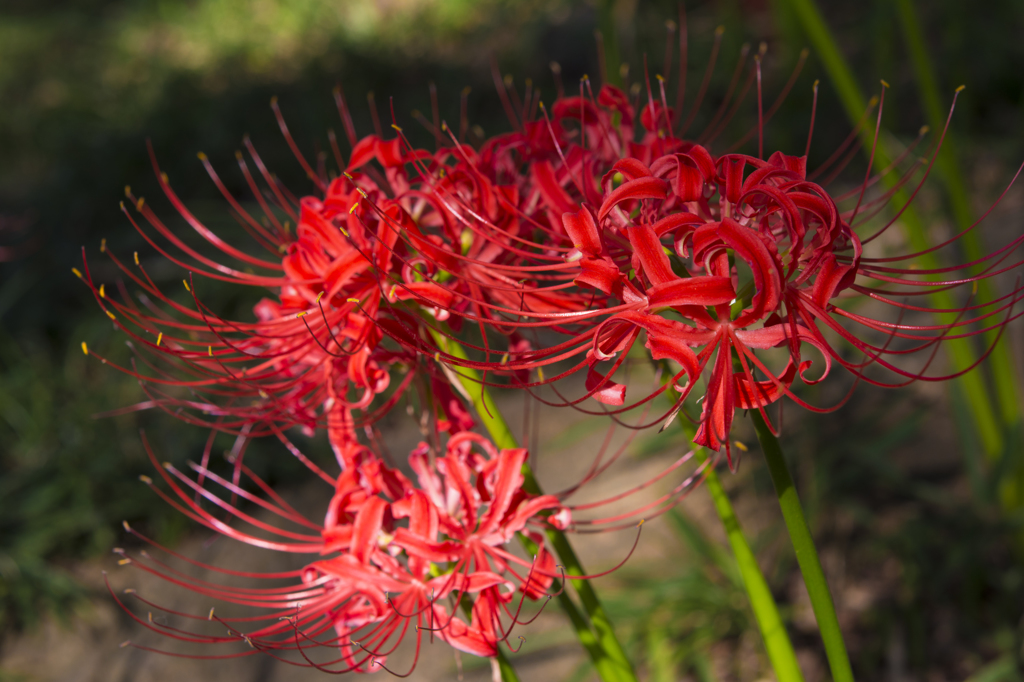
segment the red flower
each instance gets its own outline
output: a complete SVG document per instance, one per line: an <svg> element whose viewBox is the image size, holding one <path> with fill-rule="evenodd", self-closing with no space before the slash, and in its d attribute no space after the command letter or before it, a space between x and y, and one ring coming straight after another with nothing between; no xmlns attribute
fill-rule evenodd
<svg viewBox="0 0 1024 682"><path fill-rule="evenodd" d="M596 103L581 97L557 101L547 130L558 160L557 164L535 149L518 181L520 204L508 208L520 222L534 227L533 257L522 257L523 302L513 310L492 307L491 314L474 319L504 333L542 328L564 335L560 342L533 342L534 350L509 350L500 362L445 357L446 362L486 371L523 372L574 359L575 366L524 386L535 387L587 368L586 396L564 403L576 405L589 396L616 409L603 411L616 416L675 386L674 406L653 424L672 419L700 379L707 380L695 442L717 451L724 446L731 462L728 437L735 409L760 409L786 396L813 410L831 409L810 406L789 388L797 375L807 384L818 383L837 362L861 380L885 386L956 377L927 373L940 342L1001 328L1018 313L1011 311L1022 289L984 304L933 312L958 314L955 322L917 325L871 319L836 303L845 293L869 297L905 311L930 311L894 300L966 285L1017 268L1021 261L1006 263L1023 236L985 258L964 265L932 270L889 266L954 243L961 235L925 252L892 258L865 258L856 229L884 207L887 195L865 200L865 193L879 178L869 176L860 187L838 199L855 204L844 211L823 187L807 178L805 158L774 153L767 161L739 153L714 157L705 147L672 137L672 112L651 98L643 138L633 142L631 126L610 127L616 115L625 121L634 115L619 92L606 86ZM634 404L625 405L626 388L611 378L643 331L652 360L674 362L672 381ZM754 351L786 347L789 362L774 370ZM825 368L814 378L807 373L812 361L802 359L805 344L822 353ZM915 352L931 354L923 369L907 370L895 358ZM512 150L526 149L538 134L528 126L522 134L504 138ZM893 384L865 372L874 364L903 377ZM977 268L978 275L935 281L964 267ZM843 355L843 341L864 357L857 362ZM574 137L564 125L573 115L581 122ZM477 215L477 234L492 229L489 221ZM434 352L398 337L411 351ZM865 241L870 241L894 223L898 215ZM865 337L864 331L884 334L877 342ZM543 295L544 309L529 305ZM601 372L599 363L611 361L609 370ZM502 158L503 152L491 148L491 157ZM898 182L907 184L915 167Z"/></svg>
<svg viewBox="0 0 1024 682"><path fill-rule="evenodd" d="M94 283L87 263L84 276L101 307L129 337L147 367L118 368L140 379L151 400L136 408L159 407L187 421L229 432L257 436L277 433L296 424L312 429L325 425L339 460L346 468L355 456L353 428L371 422L391 408L414 379L419 361L399 348L382 345L383 329L418 335L421 309L443 321L466 305L473 292L438 284L454 272L469 272L472 279L486 281L489 295L508 301L513 294L501 291L502 275L483 272L491 255L479 253L481 241L465 235L444 203L444 196L458 194L461 208L496 217L499 192L475 174L462 171L463 162L446 149L434 155L418 149L403 153L400 140L384 141L373 135L353 142L353 153L342 177L329 181L309 171L322 194L295 199L268 173L249 141L245 143L268 188L261 188L239 153L239 166L264 214L262 224L232 196L203 154L201 160L242 226L272 256L257 258L219 238L188 210L154 162L162 190L181 216L221 257L214 259L189 245L164 224L146 201L127 195L145 222L138 221L125 209L134 226L161 255L189 271L185 284L193 300L183 305L164 293L150 277L136 255L134 268L109 254L121 271L144 291L142 308L126 296L108 297L104 286ZM231 321L216 314L201 302L193 275L271 290L275 296L258 301L253 321ZM431 187L423 179L427 169L448 169L443 180ZM404 369L402 380L392 382L391 371L398 364ZM458 398L451 398L444 407L459 413ZM294 234L280 212L296 222ZM263 194L276 198L271 207Z"/></svg>
<svg viewBox="0 0 1024 682"><path fill-rule="evenodd" d="M195 578L147 555L122 561L218 601L260 609L265 615L219 619L212 610L208 618L185 616L191 620L216 620L230 629L228 635L210 635L135 617L147 628L186 642L216 644L245 641L252 649L225 657L260 652L326 670L369 672L386 667L387 657L410 631L426 631L464 652L493 657L519 621L522 600L543 598L558 572L540 534L527 527L565 526L569 512L554 497L525 494L519 470L527 453L521 450L499 451L477 434L457 434L449 439L445 456L430 464L429 447L422 443L409 457L423 489L417 489L409 480L366 451L358 464L331 480L335 489L322 525L306 519L248 469L242 471L264 495L254 494L202 466L193 465L200 477L195 480L167 464L161 474L171 493L154 486L159 495L194 520L233 539L274 551L320 556L301 570L263 575L204 567L232 577L263 578L275 584L268 588L225 587ZM504 548L517 532L525 532L541 549L531 563ZM218 495L204 481L263 509L262 516L250 514ZM468 624L456 611L465 595L474 601ZM230 523L203 507L202 500L228 513ZM236 529L236 522L251 527L252 531ZM519 607L510 607L518 592Z"/></svg>

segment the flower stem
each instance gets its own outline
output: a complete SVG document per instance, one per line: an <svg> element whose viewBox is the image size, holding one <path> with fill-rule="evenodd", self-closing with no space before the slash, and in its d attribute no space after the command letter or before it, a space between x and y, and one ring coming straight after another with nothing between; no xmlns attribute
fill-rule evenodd
<svg viewBox="0 0 1024 682"><path fill-rule="evenodd" d="M834 605L808 525L796 490L785 461L779 442L757 410L750 410L750 414L770 472L783 515L808 592L831 670L834 682L850 682L854 680L849 658L839 625Z"/></svg>
<svg viewBox="0 0 1024 682"><path fill-rule="evenodd" d="M497 651L496 658L499 668L502 682L520 682L519 678L515 670L506 656L500 648Z"/></svg>
<svg viewBox="0 0 1024 682"><path fill-rule="evenodd" d="M570 617L578 637L590 655L599 675L604 682L638 682L628 657L616 636L611 622L595 591L588 580L576 578L569 581L580 600L593 628L589 627L565 590L559 596L560 604ZM478 373L470 368L458 367L457 374L466 380L464 387L470 396L479 418L498 448L516 448L518 443ZM587 574L564 532L554 528L547 528L546 534L555 552L560 559L568 576L581 576ZM461 360L469 359L464 349L455 341L432 329L431 336L441 350ZM524 463L522 470L526 492L541 494L541 489L528 464Z"/></svg>
<svg viewBox="0 0 1024 682"><path fill-rule="evenodd" d="M760 629L771 664L780 682L803 682L804 678L798 664L792 644L780 616L776 603L744 534L730 501L714 468L709 466L706 471L704 484L711 495L717 513L724 527L748 595L751 606ZM702 447L694 450L698 459L703 462L707 457Z"/></svg>

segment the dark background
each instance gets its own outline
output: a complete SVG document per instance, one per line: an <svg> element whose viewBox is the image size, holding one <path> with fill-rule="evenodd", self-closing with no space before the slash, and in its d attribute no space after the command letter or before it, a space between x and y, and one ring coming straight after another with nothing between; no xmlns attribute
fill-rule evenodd
<svg viewBox="0 0 1024 682"><path fill-rule="evenodd" d="M162 2L5 0L0 3L0 638L33 627L46 616L67 617L88 592L72 577L76 564L110 550L124 518L172 543L188 526L136 481L148 469L137 431L145 427L170 460L195 458L206 434L147 412L97 420L91 415L135 403L142 395L135 382L81 355L81 340L111 357L126 357L119 337L72 273L85 247L101 279L115 274L98 256L101 237L125 260L137 248L155 277L174 282L182 275L147 249L117 207L127 183L142 197L158 194L146 150L148 139L177 191L213 227L233 228L195 153L206 151L233 190L242 186L231 157L247 132L268 165L298 194L312 191L278 131L267 102L276 94L298 144L310 154L328 149L327 129L343 134L330 91L343 84L360 134L373 132L364 93L374 90L386 125L389 96L399 120L417 143L432 144L410 111L430 111L427 81L437 83L443 119L457 121L459 92L468 84L470 120L489 135L507 130L491 78L491 58L520 85L530 77L549 103L555 92L548 65L556 60L570 89L583 73L597 74L596 4L570 1L295 0ZM856 669L862 679L963 679L987 665L993 682L1018 675L1024 593L1020 515L1002 510L969 475L983 469L969 435L957 441L949 425L959 414L941 391L890 393L866 389L846 411L787 423L788 444L825 550L847 558L848 571L869 574L886 560L896 563L878 582L872 605L846 624ZM952 126L977 212L990 203L1024 155L1024 40L1024 3L997 0L969 13L961 2L942 0L917 7L946 102L957 85L966 84ZM715 26L726 26L722 55L701 117L718 105L742 43L767 41L766 92L770 102L808 41L793 16L771 2L688 2L691 96L703 71ZM912 139L925 118L892 2L869 0L857 3L825 3L825 16L866 92L877 92L880 77L891 83L883 123L899 139ZM801 153L815 78L823 80L811 165L823 161L851 128L813 52L794 90L768 128L768 147ZM661 70L666 20L678 18L676 3L618 1L613 11L617 44L635 79L646 53L653 73ZM696 656L740 641L754 627L743 609L685 602L685 608L708 617L666 627L679 650L695 649L678 671L701 675ZM623 615L636 642L665 607L658 585L625 574ZM780 600L789 601L794 564L781 550L768 573ZM286 461L253 457L269 479L286 486L302 473ZM735 495L767 495L764 472L755 465L731 484ZM937 231L948 224L942 191L936 185L919 204ZM253 301L227 288L210 290L210 305L243 314ZM1002 214L988 239L999 241L1022 230L1019 210ZM817 656L815 635L790 614L797 644ZM754 118L752 106L745 106L732 129L742 133Z"/></svg>

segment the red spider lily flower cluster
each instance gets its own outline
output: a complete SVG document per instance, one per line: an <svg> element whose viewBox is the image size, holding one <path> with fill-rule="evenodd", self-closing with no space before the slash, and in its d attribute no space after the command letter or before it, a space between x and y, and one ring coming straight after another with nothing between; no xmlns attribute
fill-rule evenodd
<svg viewBox="0 0 1024 682"><path fill-rule="evenodd" d="M804 156L763 153L763 129L797 74L766 113L761 104L760 61L736 70L728 96L703 135L688 140L681 97L670 107L662 78L644 103L607 83L595 93L585 78L577 96L560 95L549 108L529 88L522 98L497 81L514 130L472 147L435 122L438 150L416 149L395 123L396 136L356 138L343 97L337 97L353 153L333 180L304 160L274 103L281 129L318 193L297 199L272 176L246 140L262 186L240 153L238 165L263 215L259 221L228 190L204 155L200 158L239 222L268 254L258 257L221 239L191 213L153 162L163 192L188 225L221 256L212 259L167 226L145 201L130 194L126 216L156 250L188 271L186 304L160 290L136 256L135 267L109 254L122 272L145 292L140 301L110 296L85 267L83 277L108 315L129 335L140 360L120 369L140 379L151 400L138 407L159 407L187 421L248 438L274 435L336 491L322 525L303 518L236 459L234 479L219 478L202 459L196 481L171 467L162 475L174 494L160 493L193 520L239 541L277 551L321 555L300 571L267 576L286 584L258 589L212 586L151 560L135 564L214 599L267 609L266 621L220 619L230 634L212 637L157 625L151 628L194 643L248 642L254 649L338 672L380 669L410 628L428 631L462 651L490 657L507 641L525 599L540 600L560 575L540 530L615 530L666 510L699 481L703 467L685 477L670 492L629 512L592 520L577 516L646 488L691 461L688 452L652 480L603 501L572 506L565 501L579 486L553 496L527 492L522 472L526 450L499 450L477 434L464 401L480 390L460 370L478 371L481 384L525 388L539 401L614 418L641 406L645 416L630 428L669 423L698 395L696 444L724 454L733 466L729 437L736 409L764 411L784 397L819 412L794 391L793 383L818 384L836 363L861 380L885 386L955 377L928 373L942 342L1005 328L1024 289L996 299L944 311L905 302L933 292L968 287L1021 266L1013 254L1023 235L982 260L929 271L901 265L955 243L964 233L926 251L894 257L868 257L863 248L898 221L899 213L866 237L863 228L925 166L910 199L916 197L941 147L941 135L929 160L911 166L886 193L873 188L905 159L837 197L816 180L844 151L810 174ZM409 455L410 478L386 464L373 448L373 423L413 393L434 425L434 441ZM202 302L196 276L271 290L248 321L226 320ZM713 143L756 81L758 122L758 155L712 152ZM341 472L336 479L309 461L283 432L293 426L326 430ZM661 385L631 403L619 374L642 336L647 358L659 365ZM896 321L871 318L842 302L846 298L875 300L897 310ZM244 533L203 508L203 499L262 532ZM565 399L557 382L585 372L583 395ZM905 324L904 313L947 313L953 319L936 324ZM250 516L235 504L240 497L298 530ZM517 534L538 550L525 561L507 547ZM580 485L608 469L603 449ZM672 404L648 421L653 399L668 394ZM908 369L900 358L924 354L924 368ZM232 493L231 504L205 487L207 480ZM240 480L244 472L263 495L248 493ZM449 352L448 339L461 343L469 357ZM876 377L875 366L898 375L897 382ZM312 654L326 647L337 656L324 662ZM813 372L809 349L822 356L821 369ZM559 401L538 391L550 386Z"/></svg>
<svg viewBox="0 0 1024 682"><path fill-rule="evenodd" d="M488 273L487 260L500 252L483 253L462 241L461 231L441 202L436 187L427 192L407 166L415 161L445 171L444 191L457 194L463 207L498 222L495 190L463 167L465 162L446 149L434 155L421 150L402 154L400 140L383 141L374 134L358 141L352 136L354 151L343 175L329 183L311 174L324 194L293 200L268 172L250 143L245 143L269 190L260 188L240 153L239 166L263 212L264 227L228 191L204 154L199 157L242 225L276 259L257 258L221 240L185 207L154 163L165 195L191 227L232 262L225 264L203 255L168 228L145 201L127 193L145 222L125 211L138 231L165 257L190 270L184 286L194 297L194 307L177 303L153 282L136 256L134 269L110 253L117 266L145 292L141 307L126 296L120 301L93 284L87 263L85 275L101 306L144 354L148 368L119 368L140 379L152 399L139 407L159 406L181 419L229 432L259 437L297 424L312 429L325 425L342 467L351 466L354 445L353 430L387 412L411 385L419 359L397 348L385 348L380 343L387 328L414 329L422 325L414 311L393 305L408 300L442 321L482 291L479 285L462 292L459 282L481 282L486 296L511 304L501 285L501 275ZM255 322L226 320L202 304L192 287L193 275L274 290L276 298L263 298L255 308ZM448 393L441 406L462 429L470 426L464 407ZM435 281L439 264L463 275L450 286L441 286ZM446 254L463 252L473 261L462 268L446 259ZM145 223L181 253L176 255L155 240ZM295 235L277 213L283 213L296 223ZM405 375L391 382L396 365ZM276 199L276 206L268 205L264 192ZM252 268L263 268L267 274L252 274Z"/></svg>
<svg viewBox="0 0 1024 682"><path fill-rule="evenodd" d="M373 458L331 480L334 492L321 524L306 518L245 466L244 474L263 493L258 495L202 466L194 465L196 480L167 463L160 471L170 493L153 486L164 499L201 525L258 548L317 557L298 571L262 574L203 567L234 578L257 579L274 587L247 588L219 585L196 578L148 555L121 560L221 603L258 608L264 615L252 617L185 616L190 621L214 620L229 629L226 635L207 635L201 630L160 625L160 620L134 618L149 629L186 642L210 644L248 643L246 651L213 656L228 658L262 652L286 661L336 672L386 669L387 658L410 631L416 633L418 658L422 630L465 652L486 657L494 656L520 619L523 601L544 599L556 578L565 578L544 546L542 529L569 525L572 513L552 495L532 495L523 491L522 465L527 455L525 449L499 450L478 434L464 432L448 438L444 454L431 461L428 444L422 443L408 457L416 482ZM531 539L539 549L531 561L520 557L506 547L518 532ZM256 517L223 497L224 492L258 506L263 513ZM457 610L464 596L475 600L467 620ZM132 590L128 592L152 608L161 609Z"/></svg>
<svg viewBox="0 0 1024 682"><path fill-rule="evenodd" d="M901 264L955 243L966 231L927 251L886 258L865 258L862 247L892 227L902 211L862 241L856 229L883 209L894 189L867 200L866 191L882 177L868 175L860 186L837 198L807 177L806 158L774 153L766 160L737 152L715 156L704 146L673 136L673 110L652 96L641 117L645 132L641 140L630 139L631 125L612 126L615 120L632 123L635 113L621 92L606 84L597 97L559 100L543 122L560 163L525 155L516 214L544 239L521 267L524 302L514 310L491 308L502 320L492 328L497 333L541 328L564 335L563 341L507 351L500 361L478 360L462 364L477 370L532 370L575 360L572 367L521 385L531 389L586 369L586 395L560 404L577 405L588 397L610 407L601 413L617 415L640 406L666 390L678 391L671 408L652 424L670 421L703 378L704 392L695 443L730 456L728 436L736 408L761 410L785 396L815 412L836 409L811 406L790 389L797 376L808 385L824 380L836 362L860 380L883 386L950 379L969 370L939 376L926 371L942 342L1006 328L1022 290L1018 287L999 299L943 311L898 300L965 287L1020 267L1012 258L1021 236L986 257L962 265L927 270ZM651 360L672 362L672 380L639 401L625 405L626 386L611 379L643 331ZM905 312L953 313L955 321L920 325L874 319L844 308L838 301L851 295L873 299ZM789 350L786 365L773 370L754 352L779 347ZM801 351L806 344L823 355L824 368L814 377ZM539 295L564 302L558 314L530 307L528 302ZM929 355L923 369L908 370L894 359L914 352ZM877 365L901 377L895 382L877 379L866 371ZM941 147L941 136L910 201L917 195ZM539 133L526 125L517 142L523 146ZM897 189L911 181L916 165L896 182ZM574 136L566 133L566 119L579 120ZM857 332L857 328L882 335L876 342ZM861 356L853 359L843 354L844 342ZM953 274L965 268L975 269L970 277ZM417 349L410 339L399 339L408 348Z"/></svg>

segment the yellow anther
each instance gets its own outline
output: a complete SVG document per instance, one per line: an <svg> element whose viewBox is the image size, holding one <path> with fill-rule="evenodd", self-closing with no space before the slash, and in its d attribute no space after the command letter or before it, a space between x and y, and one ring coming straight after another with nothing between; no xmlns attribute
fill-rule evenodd
<svg viewBox="0 0 1024 682"><path fill-rule="evenodd" d="M972 285L972 295L976 295L978 291L978 282L979 281L975 280Z"/></svg>
<svg viewBox="0 0 1024 682"><path fill-rule="evenodd" d="M164 333L160 332L157 339L156 344L158 348L161 344L163 334Z"/></svg>
<svg viewBox="0 0 1024 682"><path fill-rule="evenodd" d="M270 103L272 107L273 107L277 106L278 98L277 94L271 97Z"/></svg>
<svg viewBox="0 0 1024 682"><path fill-rule="evenodd" d="M640 520L637 525L638 528L642 526L645 522L645 519L640 519Z"/></svg>
<svg viewBox="0 0 1024 682"><path fill-rule="evenodd" d="M345 172L344 170L343 175L350 180L354 180L353 176L346 171Z"/></svg>
<svg viewBox="0 0 1024 682"><path fill-rule="evenodd" d="M98 291L99 295L101 298L105 298L105 285L101 284Z"/></svg>
<svg viewBox="0 0 1024 682"><path fill-rule="evenodd" d="M344 227L339 226L339 230L345 237L349 237L349 233L347 231Z"/></svg>
<svg viewBox="0 0 1024 682"><path fill-rule="evenodd" d="M243 155L241 151L236 149L235 154L236 160L241 161L243 160Z"/></svg>
<svg viewBox="0 0 1024 682"><path fill-rule="evenodd" d="M140 475L139 480L148 485L152 485L153 481L149 476L144 475Z"/></svg>
<svg viewBox="0 0 1024 682"><path fill-rule="evenodd" d="M449 130L445 121L442 121L441 127L442 131L446 132Z"/></svg>
<svg viewBox="0 0 1024 682"><path fill-rule="evenodd" d="M395 130L401 133L402 132L403 132L402 128L400 127L396 124L392 124L391 127Z"/></svg>
<svg viewBox="0 0 1024 682"><path fill-rule="evenodd" d="M542 111L546 111L543 101L540 101L539 103L539 107Z"/></svg>
<svg viewBox="0 0 1024 682"><path fill-rule="evenodd" d="M131 563L131 559L129 558L124 558L118 561L118 565L126 565ZM151 614L150 616L150 622L151 620Z"/></svg>
<svg viewBox="0 0 1024 682"><path fill-rule="evenodd" d="M262 398L267 399L269 398L269 395L262 389L258 389L258 393Z"/></svg>
<svg viewBox="0 0 1024 682"><path fill-rule="evenodd" d="M131 645L131 641L130 640L126 640L119 645L120 648L124 648Z"/></svg>
<svg viewBox="0 0 1024 682"><path fill-rule="evenodd" d="M589 80L589 76L587 74L583 74L581 78L580 79L581 82L585 82Z"/></svg>
<svg viewBox="0 0 1024 682"><path fill-rule="evenodd" d="M297 312L296 319L300 318L304 316L309 312L307 311L303 311L298 313Z"/></svg>
<svg viewBox="0 0 1024 682"><path fill-rule="evenodd" d="M350 215L351 214L355 211L358 206L358 202L354 204L353 204L349 210Z"/></svg>
<svg viewBox="0 0 1024 682"><path fill-rule="evenodd" d="M137 266L140 265L139 257L137 251L135 251L134 254L134 261Z"/></svg>
<svg viewBox="0 0 1024 682"><path fill-rule="evenodd" d="M538 378L541 382L545 381L543 369L542 367L537 367Z"/></svg>
<svg viewBox="0 0 1024 682"><path fill-rule="evenodd" d="M124 528L126 532L131 532L131 528L128 523L127 521L122 521L123 528Z"/></svg>
<svg viewBox="0 0 1024 682"><path fill-rule="evenodd" d="M357 190L364 199L368 197L367 193L362 189L361 188L357 188Z"/></svg>
<svg viewBox="0 0 1024 682"><path fill-rule="evenodd" d="M892 87L883 79L879 80L884 88L887 88Z"/></svg>
<svg viewBox="0 0 1024 682"><path fill-rule="evenodd" d="M508 352L506 352L502 357L500 363L502 365L504 365L508 363L509 357L510 357Z"/></svg>
<svg viewBox="0 0 1024 682"><path fill-rule="evenodd" d="M108 310L106 311L105 311L108 317L112 320L116 320L114 313Z"/></svg>
<svg viewBox="0 0 1024 682"><path fill-rule="evenodd" d="M83 341L81 344L81 349L82 347L83 354L88 355L89 353L87 346L87 343Z"/></svg>
<svg viewBox="0 0 1024 682"><path fill-rule="evenodd" d="M816 79L813 84L813 88L816 92L820 84L820 80L818 79Z"/></svg>
<svg viewBox="0 0 1024 682"><path fill-rule="evenodd" d="M878 96L874 96L870 98L868 105L870 107L878 106L879 100Z"/></svg>
<svg viewBox="0 0 1024 682"><path fill-rule="evenodd" d="M211 608L208 615L208 620L211 621L213 620L215 609L215 607L211 607Z"/></svg>
<svg viewBox="0 0 1024 682"><path fill-rule="evenodd" d="M136 203L136 207L138 211L142 212L145 202L145 201L144 197L140 197Z"/></svg>
<svg viewBox="0 0 1024 682"><path fill-rule="evenodd" d="M103 254L106 250L106 238L102 238L104 239L101 239L101 243L100 250Z"/></svg>
<svg viewBox="0 0 1024 682"><path fill-rule="evenodd" d="M135 594L136 590L133 588L127 588L124 590L124 594Z"/></svg>
<svg viewBox="0 0 1024 682"><path fill-rule="evenodd" d="M358 303L360 302L360 299L356 298L346 298L347 302Z"/></svg>
<svg viewBox="0 0 1024 682"><path fill-rule="evenodd" d="M131 194L131 190L130 185L126 185L124 189L124 191L126 198L130 198Z"/></svg>
<svg viewBox="0 0 1024 682"><path fill-rule="evenodd" d="M187 280L183 279L183 283L187 291L191 293L191 290Z"/></svg>
<svg viewBox="0 0 1024 682"><path fill-rule="evenodd" d="M965 89L966 87L966 85L961 85L956 88L955 93L959 93Z"/></svg>
<svg viewBox="0 0 1024 682"><path fill-rule="evenodd" d="M207 155L203 152L201 151L197 153L197 157L200 161L204 161L204 163L207 159Z"/></svg>
<svg viewBox="0 0 1024 682"><path fill-rule="evenodd" d="M748 452L749 450L747 445L740 441L737 440L733 442L734 446L742 452Z"/></svg>
<svg viewBox="0 0 1024 682"><path fill-rule="evenodd" d="M213 357L212 350L212 345L211 345L209 346L208 347L208 353L209 357Z"/></svg>
<svg viewBox="0 0 1024 682"><path fill-rule="evenodd" d="M318 303L324 294L326 292L322 291L321 291L316 298L315 302Z"/></svg>
<svg viewBox="0 0 1024 682"><path fill-rule="evenodd" d="M923 125L919 130L919 135L922 136L926 135L930 130L930 126L926 125Z"/></svg>
<svg viewBox="0 0 1024 682"><path fill-rule="evenodd" d="M72 268L72 271L74 275L80 279L83 277L82 273L76 268Z"/></svg>
<svg viewBox="0 0 1024 682"><path fill-rule="evenodd" d="M440 354L439 352L435 352L434 357L435 361L440 362Z"/></svg>
<svg viewBox="0 0 1024 682"><path fill-rule="evenodd" d="M656 74L656 79L660 82L664 82L664 80L665 80L663 76L659 74Z"/></svg>
<svg viewBox="0 0 1024 682"><path fill-rule="evenodd" d="M725 29L724 25L719 25L715 30L715 32L716 36L720 36L724 33Z"/></svg>
<svg viewBox="0 0 1024 682"><path fill-rule="evenodd" d="M160 176L161 180L164 184L169 184L169 178L166 172L161 172Z"/></svg>

